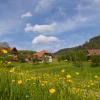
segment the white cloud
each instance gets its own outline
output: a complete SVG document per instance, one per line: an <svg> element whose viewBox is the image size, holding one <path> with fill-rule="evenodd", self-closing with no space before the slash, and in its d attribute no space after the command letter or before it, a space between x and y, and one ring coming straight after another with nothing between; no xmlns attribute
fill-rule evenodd
<svg viewBox="0 0 100 100"><path fill-rule="evenodd" d="M70 19L65 21L66 22L58 23L57 27L56 25L56 30L54 31L58 30L58 32L64 32L71 31L80 27L89 21L88 17L80 16L76 16Z"/></svg>
<svg viewBox="0 0 100 100"><path fill-rule="evenodd" d="M33 45L39 45L37 44L41 45L50 44L54 42L57 42L58 40L58 38L53 36L50 36L40 35L36 37L35 37L32 42Z"/></svg>
<svg viewBox="0 0 100 100"><path fill-rule="evenodd" d="M51 23L53 24L43 25L39 25L37 24L33 26L31 24L27 24L25 30L25 32L32 32L45 33L51 32L55 30L56 23Z"/></svg>
<svg viewBox="0 0 100 100"><path fill-rule="evenodd" d="M89 17L77 16L73 18L65 21L63 22L58 23L60 22L54 23L56 22L54 22L50 24L45 24L41 25L37 24L33 26L31 24L27 24L25 28L25 32L35 32L43 34L49 34L49 35L53 33L54 34L56 34L62 32L66 32L74 29L78 27L79 27L85 23L87 23L89 19L87 18Z"/></svg>
<svg viewBox="0 0 100 100"><path fill-rule="evenodd" d="M32 17L32 13L31 12L27 12L21 16L21 18L28 17Z"/></svg>
<svg viewBox="0 0 100 100"><path fill-rule="evenodd" d="M52 10L52 6L55 0L39 0L35 8L34 12L37 13L42 13L50 10L51 8Z"/></svg>
<svg viewBox="0 0 100 100"><path fill-rule="evenodd" d="M100 21L100 0L85 0L83 1L82 1L78 4L76 8L77 8L78 13L80 13L82 15L89 17L89 20L91 20L91 22L87 24L90 24L92 26L98 26L100 22L99 19Z"/></svg>

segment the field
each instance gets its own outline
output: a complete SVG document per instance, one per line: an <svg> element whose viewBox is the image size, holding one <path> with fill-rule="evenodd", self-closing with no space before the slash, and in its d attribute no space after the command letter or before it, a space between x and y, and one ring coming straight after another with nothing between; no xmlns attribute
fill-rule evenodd
<svg viewBox="0 0 100 100"><path fill-rule="evenodd" d="M100 100L100 67L91 67L89 62L85 62L84 61L83 66L79 67L74 66L71 62L62 62L58 63L46 64L41 64L23 63L11 63L15 66L12 68L6 68L0 67L0 100Z"/></svg>

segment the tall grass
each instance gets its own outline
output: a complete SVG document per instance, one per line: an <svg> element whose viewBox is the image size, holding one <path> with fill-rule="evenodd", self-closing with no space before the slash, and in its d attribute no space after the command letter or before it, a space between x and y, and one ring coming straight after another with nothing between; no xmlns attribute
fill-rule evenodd
<svg viewBox="0 0 100 100"><path fill-rule="evenodd" d="M6 68L0 68L0 100L99 100L100 98L100 82L99 71L98 71L97 75L95 71L100 69L95 69L87 67L89 66L88 64L84 64L84 69L82 70L79 68L75 67L70 64L61 63L61 64L48 65L48 64L44 66L44 64L42 65L34 65L35 69L34 67L33 69L31 64L15 64L15 67L13 68L8 69ZM25 71L24 69L25 67ZM29 71L28 69L29 67ZM88 68L85 68L86 67Z"/></svg>

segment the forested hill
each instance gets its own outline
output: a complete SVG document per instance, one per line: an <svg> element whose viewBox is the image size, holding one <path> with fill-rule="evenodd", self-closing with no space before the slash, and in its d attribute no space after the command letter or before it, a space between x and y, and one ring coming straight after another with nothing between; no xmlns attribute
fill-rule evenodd
<svg viewBox="0 0 100 100"><path fill-rule="evenodd" d="M74 52L80 51L84 51L88 49L100 49L100 36L95 36L97 37L92 38L87 42L82 45L76 47L70 48L68 48L62 49L55 53L55 55L65 55L67 52L67 54L71 52L72 52L76 51Z"/></svg>

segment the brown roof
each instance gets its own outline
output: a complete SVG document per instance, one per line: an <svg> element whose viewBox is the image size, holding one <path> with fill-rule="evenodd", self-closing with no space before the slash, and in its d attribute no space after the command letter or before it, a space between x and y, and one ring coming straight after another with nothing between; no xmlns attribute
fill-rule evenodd
<svg viewBox="0 0 100 100"><path fill-rule="evenodd" d="M40 58L44 56L44 54L48 54L48 51L44 50L39 52L38 52L33 55L34 56Z"/></svg>
<svg viewBox="0 0 100 100"><path fill-rule="evenodd" d="M100 49L91 49L87 50L88 52L88 56L96 55L100 55Z"/></svg>

